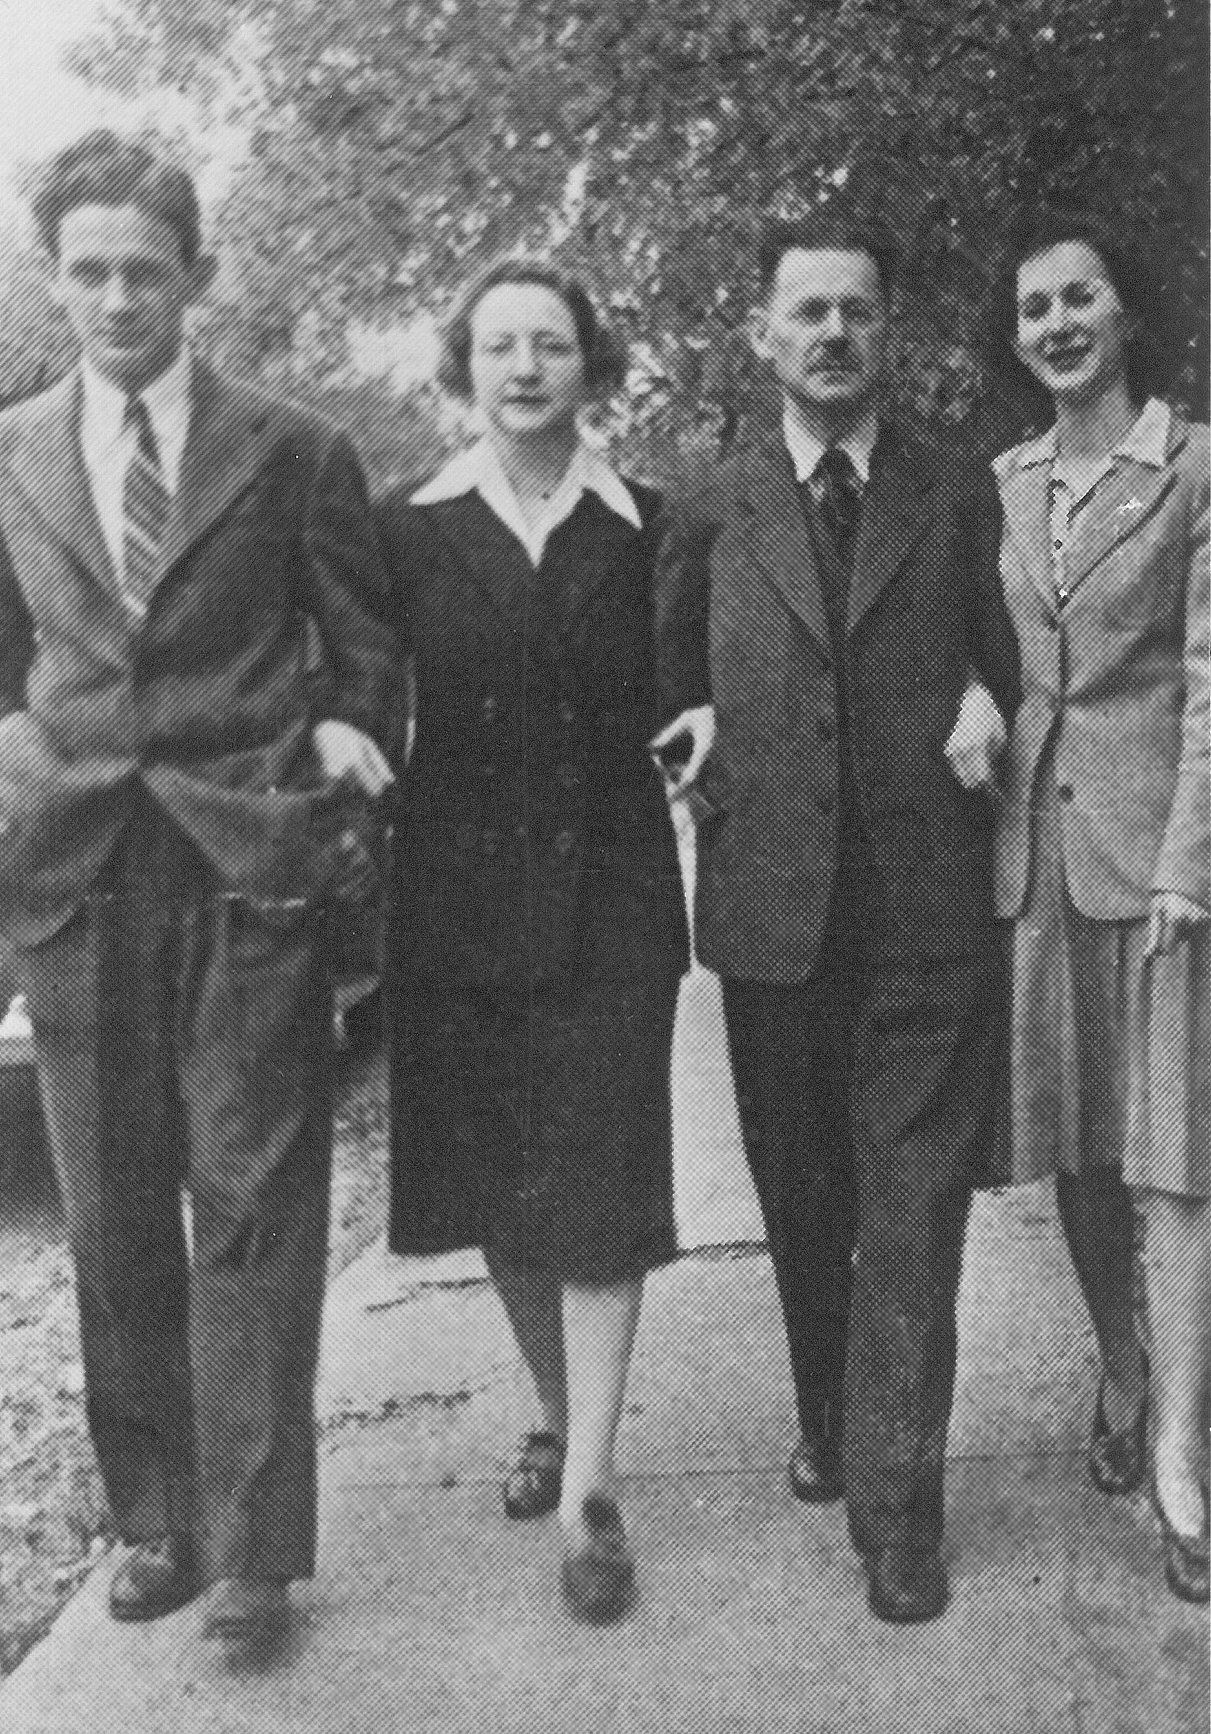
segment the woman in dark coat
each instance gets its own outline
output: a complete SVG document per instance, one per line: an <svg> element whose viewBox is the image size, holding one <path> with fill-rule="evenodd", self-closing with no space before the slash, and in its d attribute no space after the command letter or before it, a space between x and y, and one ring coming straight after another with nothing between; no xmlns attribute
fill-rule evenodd
<svg viewBox="0 0 1211 1734"><path fill-rule="evenodd" d="M575 1614L611 1618L629 1599L634 1571L616 1501L613 1448L646 1270L674 1256L669 1081L674 1005L689 953L678 859L661 780L646 743L665 719L654 665L652 575L661 517L660 497L622 479L578 438L578 415L588 391L618 379L618 361L584 291L547 269L514 261L495 266L470 292L447 337L446 381L475 401L487 433L418 493L387 496L381 518L401 651L416 659L416 743L402 781L387 973L392 1052L393 1176L391 1246L400 1253L431 1253L479 1243L535 1384L542 1425L528 1437L503 1492L510 1517L536 1517L558 1506L563 1536L563 1589Z"/></svg>

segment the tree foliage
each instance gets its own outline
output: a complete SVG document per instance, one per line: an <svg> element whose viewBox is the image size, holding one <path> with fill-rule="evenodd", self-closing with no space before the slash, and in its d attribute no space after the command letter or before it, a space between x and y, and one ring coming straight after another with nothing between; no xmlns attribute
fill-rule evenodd
<svg viewBox="0 0 1211 1734"><path fill-rule="evenodd" d="M986 438L1001 438L1019 408L986 375L981 308L1013 207L1040 194L1088 200L1141 230L1158 260L1187 345L1179 393L1201 410L1207 359L1207 9L1197 0L605 0L223 0L184 8L168 0L116 0L99 32L75 51L87 77L129 95L159 86L189 92L206 118L245 129L248 154L218 218L216 242L232 264L204 340L238 366L353 412L371 442L374 469L408 469L418 454L400 455L401 428L433 404L418 384L429 328L473 267L503 249L551 254L595 283L632 346L635 364L611 428L652 463L731 429L755 399L742 322L753 293L752 246L762 214L799 212L841 189L893 230L904 253L899 393L918 412L958 420L982 404Z"/></svg>

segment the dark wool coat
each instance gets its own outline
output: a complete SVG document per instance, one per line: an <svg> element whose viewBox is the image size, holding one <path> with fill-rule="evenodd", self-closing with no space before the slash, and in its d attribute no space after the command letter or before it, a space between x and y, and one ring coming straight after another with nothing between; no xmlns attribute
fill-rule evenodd
<svg viewBox="0 0 1211 1734"><path fill-rule="evenodd" d="M387 1002L392 1039L393 1247L408 1252L484 1243L515 1263L541 1263L565 1278L612 1282L673 1256L669 1066L678 981L688 961L688 936L675 838L648 740L671 713L656 670L652 581L662 518L658 496L634 486L644 528L638 531L589 491L548 540L539 569L477 493L419 506L389 495L379 514L399 645L415 657L418 731L412 760L400 773L392 915L388 927Z"/></svg>

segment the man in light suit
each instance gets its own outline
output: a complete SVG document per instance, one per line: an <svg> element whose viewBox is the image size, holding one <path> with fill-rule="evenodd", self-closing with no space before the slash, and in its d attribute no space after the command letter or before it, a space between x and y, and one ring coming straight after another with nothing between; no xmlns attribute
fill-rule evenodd
<svg viewBox="0 0 1211 1734"><path fill-rule="evenodd" d="M371 735L388 726L390 649L368 606L382 580L361 475L347 442L304 414L218 376L183 343L184 312L211 280L191 179L146 147L94 132L51 163L33 204L59 298L82 348L81 365L53 389L0 417L0 933L15 942L32 1022L46 1120L75 1256L89 1423L116 1524L131 1550L111 1582L110 1609L119 1620L149 1620L182 1605L208 1581L207 1632L257 1638L282 1623L288 1580L310 1574L314 1558L315 1454L312 1395L325 1262L331 1134L331 1007L322 940L325 898L365 876L352 784L377 794L386 770ZM322 710L305 651L314 627L326 650ZM186 1255L180 1185L192 1191L194 1249Z"/></svg>
<svg viewBox="0 0 1211 1734"><path fill-rule="evenodd" d="M988 1141L1002 986L991 894L991 816L986 793L963 787L987 779L1017 695L1016 650L996 578L999 516L992 476L965 456L906 437L880 412L888 327L889 256L877 234L833 210L801 225L773 224L762 244L751 342L781 388L782 426L728 461L706 511L690 519L670 549L660 626L686 709L654 744L658 751L686 735L691 749L675 786L699 795L696 933L699 958L719 972L745 1145L764 1215L787 1331L802 1436L789 1464L793 1491L804 1501L847 1497L851 1533L868 1571L872 1610L897 1622L935 1617L948 1599L940 1553L943 1455L953 1386L956 1296L970 1186Z"/></svg>

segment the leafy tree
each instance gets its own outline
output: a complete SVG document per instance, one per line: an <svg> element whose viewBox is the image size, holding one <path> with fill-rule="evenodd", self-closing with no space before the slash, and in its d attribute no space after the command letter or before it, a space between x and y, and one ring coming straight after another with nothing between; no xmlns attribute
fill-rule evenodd
<svg viewBox="0 0 1211 1734"><path fill-rule="evenodd" d="M1041 194L1092 201L1147 235L1181 319L1186 362L1178 394L1202 411L1207 358L1207 21L1198 0L659 0L216 0L201 9L159 0L115 0L100 31L76 49L75 63L90 79L131 96L165 88L186 92L205 121L201 149L221 124L248 138L247 155L219 215L216 239L231 267L204 331L204 342L239 366L324 401L354 421L378 476L424 468L452 426L422 378L433 326L470 270L501 249L552 253L596 283L631 344L635 364L608 430L656 470L730 432L757 399L742 322L753 292L752 245L762 213L795 214L840 190L889 225L904 251L899 392L912 410L951 421L972 415L990 444L1016 433L1022 406L987 373L981 311L1001 235L1016 203Z"/></svg>

